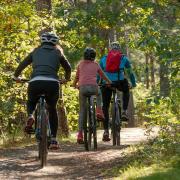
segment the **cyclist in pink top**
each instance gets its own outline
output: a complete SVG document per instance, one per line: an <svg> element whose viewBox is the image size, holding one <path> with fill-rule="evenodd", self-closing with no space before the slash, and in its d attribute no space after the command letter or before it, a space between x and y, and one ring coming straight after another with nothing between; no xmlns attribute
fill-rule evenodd
<svg viewBox="0 0 180 180"><path fill-rule="evenodd" d="M81 60L77 68L76 76L74 80L73 85L74 87L79 89L79 102L80 106L79 119L78 124L79 122L79 129L77 137L77 142L79 143L83 143L83 121L86 116L85 116L87 105L86 106L87 96L90 95L96 95L97 97L97 102L96 115L98 120L102 120L104 119L104 115L102 109L102 100L101 93L98 87L97 80L97 75L99 74L103 80L104 79L107 83L107 84L111 84L111 82L104 73L99 65L95 61L96 53L94 49L92 48L86 48L84 52L84 60Z"/></svg>

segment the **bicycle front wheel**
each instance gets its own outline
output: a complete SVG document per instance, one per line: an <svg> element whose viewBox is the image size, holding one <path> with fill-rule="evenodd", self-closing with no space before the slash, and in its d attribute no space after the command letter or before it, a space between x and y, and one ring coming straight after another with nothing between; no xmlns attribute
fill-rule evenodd
<svg viewBox="0 0 180 180"><path fill-rule="evenodd" d="M94 150L97 150L97 136L96 121L96 113L95 115L96 103L95 104L94 99L92 99L91 103L92 107L91 105L92 112L91 110L92 116L91 114L92 118L92 132L93 136Z"/></svg>
<svg viewBox="0 0 180 180"><path fill-rule="evenodd" d="M40 120L41 124L41 136L39 144L39 151L40 157L41 167L44 167L46 165L47 161L47 152L48 154L47 147L47 117L46 112L47 111L43 110L41 112L41 122Z"/></svg>
<svg viewBox="0 0 180 180"><path fill-rule="evenodd" d="M116 118L116 110L115 103L113 100L112 107L112 125L111 129L112 133L110 134L112 134L112 138L113 146L117 145L116 144L116 126L115 122Z"/></svg>

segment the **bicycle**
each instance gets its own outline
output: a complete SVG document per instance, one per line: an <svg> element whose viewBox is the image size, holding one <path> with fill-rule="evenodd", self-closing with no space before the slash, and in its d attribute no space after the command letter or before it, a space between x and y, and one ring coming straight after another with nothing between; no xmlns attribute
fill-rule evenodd
<svg viewBox="0 0 180 180"><path fill-rule="evenodd" d="M50 122L49 124L48 112L46 108L46 104L45 97L44 95L41 95L37 104L35 112L35 134L38 144L38 157L40 160L40 162L42 169L45 165L46 167L47 162L48 148L50 144L51 137Z"/></svg>
<svg viewBox="0 0 180 180"><path fill-rule="evenodd" d="M88 101L87 106L87 115L84 122L83 123L84 135L84 139L85 151L86 149L88 151L92 149L92 140L93 142L93 149L96 150L97 150L97 139L96 122L96 117L95 110L96 108L95 95L90 95L92 96L87 96Z"/></svg>
<svg viewBox="0 0 180 180"><path fill-rule="evenodd" d="M113 83L111 84L99 84L99 86L104 87L109 86L109 88L111 88L113 93L113 97L111 103L111 112L112 116L111 129L112 142L113 146L117 145L118 147L120 144L120 133L122 124L121 117L121 101L118 97L117 92L118 91L117 88L117 84Z"/></svg>
<svg viewBox="0 0 180 180"><path fill-rule="evenodd" d="M117 92L117 85L115 84L111 84L111 87L113 91L112 105L111 109L112 107L112 125L111 130L112 140L113 146L117 145L118 147L120 144L120 133L122 124L121 111L121 101L118 97Z"/></svg>

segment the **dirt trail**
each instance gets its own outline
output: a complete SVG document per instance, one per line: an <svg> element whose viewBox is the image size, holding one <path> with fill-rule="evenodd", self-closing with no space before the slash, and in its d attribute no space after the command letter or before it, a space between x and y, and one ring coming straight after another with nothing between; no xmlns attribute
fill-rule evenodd
<svg viewBox="0 0 180 180"><path fill-rule="evenodd" d="M102 172L111 168L116 165L121 163L124 155L123 151L130 145L138 143L147 139L147 138L144 134L144 130L139 128L123 128L121 132L121 147L113 147L111 142L105 143L101 141L102 131L98 131L98 151L84 152L84 146L73 143L60 143L61 148L57 151L48 153L48 162L47 167L41 169L39 165L39 161L36 160L37 154L37 148L35 145L21 148L7 149L9 150L0 149L0 180L19 179L49 179L106 179L106 178L110 179L113 177L105 177Z"/></svg>

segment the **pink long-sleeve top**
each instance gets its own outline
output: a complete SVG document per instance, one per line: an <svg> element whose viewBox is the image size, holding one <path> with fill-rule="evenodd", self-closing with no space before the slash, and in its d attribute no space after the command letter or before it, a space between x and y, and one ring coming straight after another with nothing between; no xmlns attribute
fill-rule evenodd
<svg viewBox="0 0 180 180"><path fill-rule="evenodd" d="M98 75L102 76L103 72L100 66L95 61L85 60L81 60L77 68L76 76L77 82L78 80L78 85L79 87L85 85L97 85L97 81L96 83L97 78L97 74L100 74Z"/></svg>

